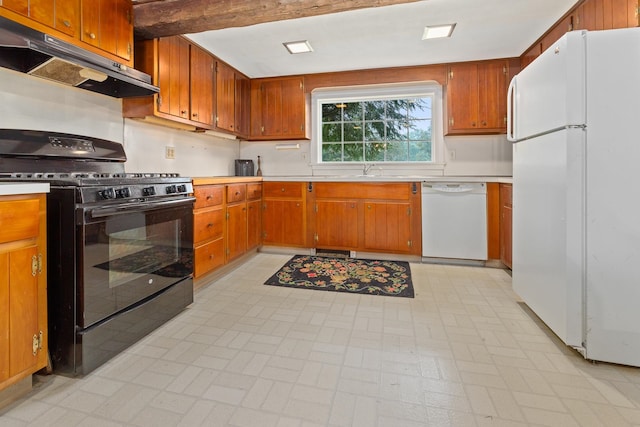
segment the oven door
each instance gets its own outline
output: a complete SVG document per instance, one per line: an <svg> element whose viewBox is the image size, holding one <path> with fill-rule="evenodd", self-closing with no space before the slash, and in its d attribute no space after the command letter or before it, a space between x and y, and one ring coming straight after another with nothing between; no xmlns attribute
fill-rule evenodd
<svg viewBox="0 0 640 427"><path fill-rule="evenodd" d="M77 211L83 217L79 222L80 261L77 265L78 285L78 310L77 327L86 328L111 316L145 301L173 284L193 276L193 198L181 198L158 202L132 202L100 207L82 208Z"/></svg>

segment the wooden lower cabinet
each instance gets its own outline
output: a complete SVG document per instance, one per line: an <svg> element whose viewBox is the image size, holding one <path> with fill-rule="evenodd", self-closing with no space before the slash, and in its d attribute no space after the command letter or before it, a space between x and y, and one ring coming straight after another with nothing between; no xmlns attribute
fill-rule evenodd
<svg viewBox="0 0 640 427"><path fill-rule="evenodd" d="M306 192L307 182L263 182L262 241L264 245L291 247L308 247L307 230L307 201Z"/></svg>
<svg viewBox="0 0 640 427"><path fill-rule="evenodd" d="M512 208L512 184L500 184L500 256L502 263L511 269L512 267Z"/></svg>
<svg viewBox="0 0 640 427"><path fill-rule="evenodd" d="M345 250L350 250L358 246L358 240L359 234L357 225L361 210L361 204L356 201L338 200L317 200L315 206L315 232L314 237L315 243L315 247Z"/></svg>
<svg viewBox="0 0 640 427"><path fill-rule="evenodd" d="M240 257L247 252L261 245L261 235L260 208L262 196L262 182L223 182L225 180L201 178L193 181L196 200L194 207L194 277L198 279ZM211 185L207 182L216 182Z"/></svg>
<svg viewBox="0 0 640 427"><path fill-rule="evenodd" d="M27 195L23 196L0 196L0 364L0 391L24 379L35 372L47 366L47 306L46 283L46 195Z"/></svg>
<svg viewBox="0 0 640 427"><path fill-rule="evenodd" d="M386 182L366 183L322 182L314 185L315 207L315 248L419 255L421 251L420 187L419 183L398 183Z"/></svg>
<svg viewBox="0 0 640 427"><path fill-rule="evenodd" d="M371 201L364 203L364 249L368 251L381 251L395 253L405 253L411 250L412 246L412 210L410 202L383 202Z"/></svg>

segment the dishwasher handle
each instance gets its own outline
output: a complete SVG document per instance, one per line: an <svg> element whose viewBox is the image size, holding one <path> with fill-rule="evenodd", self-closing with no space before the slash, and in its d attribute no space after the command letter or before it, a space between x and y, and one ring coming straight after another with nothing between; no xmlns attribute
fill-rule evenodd
<svg viewBox="0 0 640 427"><path fill-rule="evenodd" d="M486 188L485 183L453 183L435 182L437 183L423 182L423 192L446 193L486 193Z"/></svg>

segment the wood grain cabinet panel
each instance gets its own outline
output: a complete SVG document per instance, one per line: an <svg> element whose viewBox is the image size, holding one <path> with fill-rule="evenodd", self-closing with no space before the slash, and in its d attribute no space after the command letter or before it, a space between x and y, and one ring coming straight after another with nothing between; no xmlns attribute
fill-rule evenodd
<svg viewBox="0 0 640 427"><path fill-rule="evenodd" d="M39 370L47 366L47 357L48 351L46 261L46 195L26 195L22 196L0 196L0 391L20 381Z"/></svg>
<svg viewBox="0 0 640 427"><path fill-rule="evenodd" d="M497 60L468 63L453 64L449 67L446 94L446 103L447 107L446 120L446 134L481 134L506 133L506 96L509 80L509 60Z"/></svg>
<svg viewBox="0 0 640 427"><path fill-rule="evenodd" d="M337 182L329 183L323 182L314 184L315 204L313 223L315 228L314 232L315 248L340 250L410 254L420 255L421 251L421 231L419 183L351 183Z"/></svg>
<svg viewBox="0 0 640 427"><path fill-rule="evenodd" d="M300 182L263 182L262 243L266 245L293 247L307 247L307 199L305 189L308 183Z"/></svg>
<svg viewBox="0 0 640 427"><path fill-rule="evenodd" d="M308 139L306 119L307 103L304 91L304 77L283 77L278 78L252 79L250 89L251 94L250 99L251 108L250 121L250 140L297 139Z"/></svg>

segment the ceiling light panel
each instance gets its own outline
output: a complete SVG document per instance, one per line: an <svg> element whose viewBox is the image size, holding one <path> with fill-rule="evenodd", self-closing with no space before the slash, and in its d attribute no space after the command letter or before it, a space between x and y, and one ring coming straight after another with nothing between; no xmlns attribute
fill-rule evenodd
<svg viewBox="0 0 640 427"><path fill-rule="evenodd" d="M454 29L456 24L451 24L432 26L426 26L423 33L422 40L437 38L443 38L450 37Z"/></svg>
<svg viewBox="0 0 640 427"><path fill-rule="evenodd" d="M295 54L312 52L314 50L311 46L308 41L304 40L304 41L285 42L283 44L291 54Z"/></svg>

